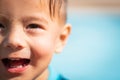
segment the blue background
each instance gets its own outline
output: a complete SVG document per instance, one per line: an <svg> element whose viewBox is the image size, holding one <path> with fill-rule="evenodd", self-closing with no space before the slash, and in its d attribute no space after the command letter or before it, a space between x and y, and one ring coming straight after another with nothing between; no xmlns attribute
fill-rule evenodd
<svg viewBox="0 0 120 80"><path fill-rule="evenodd" d="M71 23L72 25L72 32L68 41L68 43L61 54L56 54L53 59L51 65L59 72L70 78L70 80L120 80L120 15L118 14L81 14L78 12L68 13L68 23Z"/></svg>

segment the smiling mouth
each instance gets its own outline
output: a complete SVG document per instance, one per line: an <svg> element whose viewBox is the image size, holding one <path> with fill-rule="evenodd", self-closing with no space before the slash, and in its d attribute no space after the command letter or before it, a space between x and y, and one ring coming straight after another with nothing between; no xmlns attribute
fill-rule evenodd
<svg viewBox="0 0 120 80"><path fill-rule="evenodd" d="M22 58L6 58L2 59L2 62L9 72L14 73L16 73L23 72L30 63L30 59Z"/></svg>

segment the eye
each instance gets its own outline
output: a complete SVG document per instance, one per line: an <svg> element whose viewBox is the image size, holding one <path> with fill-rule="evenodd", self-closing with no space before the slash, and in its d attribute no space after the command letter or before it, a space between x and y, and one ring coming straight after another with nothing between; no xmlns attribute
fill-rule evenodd
<svg viewBox="0 0 120 80"><path fill-rule="evenodd" d="M27 27L27 29L36 29L41 28L41 26L37 24L29 24Z"/></svg>
<svg viewBox="0 0 120 80"><path fill-rule="evenodd" d="M34 23L33 24L29 24L26 28L27 32L32 33L38 33L44 30L44 27L43 29L42 25Z"/></svg>
<svg viewBox="0 0 120 80"><path fill-rule="evenodd" d="M4 28L4 25L0 23L0 28Z"/></svg>
<svg viewBox="0 0 120 80"><path fill-rule="evenodd" d="M0 31L1 31L6 27L4 25L0 23Z"/></svg>

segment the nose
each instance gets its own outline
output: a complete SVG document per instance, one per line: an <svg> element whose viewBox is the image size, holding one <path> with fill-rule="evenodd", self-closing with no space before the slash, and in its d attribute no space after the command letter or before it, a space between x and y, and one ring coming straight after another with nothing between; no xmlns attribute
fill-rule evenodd
<svg viewBox="0 0 120 80"><path fill-rule="evenodd" d="M4 38L3 43L4 48L7 48L15 50L22 49L25 47L25 43L23 37L22 35L21 37L21 33L16 31L12 32L8 32L10 33Z"/></svg>

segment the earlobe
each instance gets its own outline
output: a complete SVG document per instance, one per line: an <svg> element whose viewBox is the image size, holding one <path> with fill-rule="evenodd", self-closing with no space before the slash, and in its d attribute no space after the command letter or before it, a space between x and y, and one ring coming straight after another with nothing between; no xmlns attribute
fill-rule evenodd
<svg viewBox="0 0 120 80"><path fill-rule="evenodd" d="M56 48L55 53L60 53L67 42L67 40L71 32L71 25L70 24L66 24L63 28L60 34L59 39L57 43L57 44Z"/></svg>

